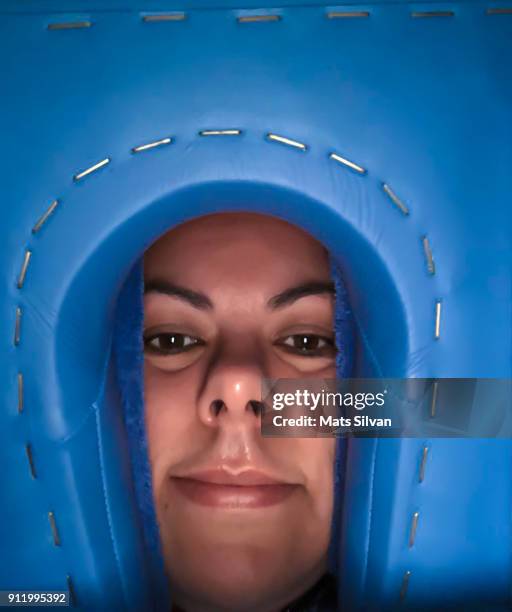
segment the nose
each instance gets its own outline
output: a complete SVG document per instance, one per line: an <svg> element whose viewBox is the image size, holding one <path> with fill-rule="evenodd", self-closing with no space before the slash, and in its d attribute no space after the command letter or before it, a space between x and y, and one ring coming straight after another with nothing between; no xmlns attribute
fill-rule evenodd
<svg viewBox="0 0 512 612"><path fill-rule="evenodd" d="M230 424L244 424L250 427L259 426L263 405L261 398L261 384L264 373L257 364L241 363L239 364L227 364L218 366L211 372L203 392L200 397L198 407L200 420L209 427L226 427Z"/></svg>

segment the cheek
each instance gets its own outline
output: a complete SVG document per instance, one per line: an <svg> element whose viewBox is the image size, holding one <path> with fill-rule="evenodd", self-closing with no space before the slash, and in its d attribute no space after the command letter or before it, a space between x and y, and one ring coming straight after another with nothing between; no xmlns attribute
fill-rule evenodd
<svg viewBox="0 0 512 612"><path fill-rule="evenodd" d="M323 541L329 536L330 531L334 499L334 463L336 443L336 439L329 437L320 438L276 437L276 438L262 438L262 450L273 463L283 466L287 466L286 474L300 474L300 479L304 484L304 493L296 498L294 511L289 518L290 527L299 523L303 539Z"/></svg>
<svg viewBox="0 0 512 612"><path fill-rule="evenodd" d="M300 439L300 451L301 457L306 458L303 469L306 476L307 488L313 504L314 511L320 519L330 526L330 521L334 497L334 463L336 440L333 438L309 438Z"/></svg>
<svg viewBox="0 0 512 612"><path fill-rule="evenodd" d="M293 451L296 459L305 477L306 493L301 503L290 516L288 522L296 540L300 545L304 559L314 560L323 559L326 563L328 547L330 542L334 500L334 461L336 440L331 438L294 439L295 445Z"/></svg>
<svg viewBox="0 0 512 612"><path fill-rule="evenodd" d="M144 370L144 389L145 423L155 496L157 497L163 480L169 467L180 460L185 454L187 450L187 441L191 439L191 431L196 421L196 410L193 391L195 387L192 374L187 372L174 375L162 371L146 362Z"/></svg>

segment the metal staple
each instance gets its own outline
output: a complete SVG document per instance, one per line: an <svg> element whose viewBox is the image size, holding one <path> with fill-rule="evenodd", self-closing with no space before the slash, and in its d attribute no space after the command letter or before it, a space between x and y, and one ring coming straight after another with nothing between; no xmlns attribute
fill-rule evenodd
<svg viewBox="0 0 512 612"><path fill-rule="evenodd" d="M55 547L56 546L60 546L60 538L56 523L54 512L50 511L49 513L48 511L48 517L50 524L52 532Z"/></svg>
<svg viewBox="0 0 512 612"><path fill-rule="evenodd" d="M280 21L281 16L276 14L268 15L252 15L240 16L236 19L239 23L262 22Z"/></svg>
<svg viewBox="0 0 512 612"><path fill-rule="evenodd" d="M420 11L418 12L412 12L410 17L417 18L421 18L442 17L454 17L454 11Z"/></svg>
<svg viewBox="0 0 512 612"><path fill-rule="evenodd" d="M400 599L401 601L405 600L407 593L408 588L411 574L411 570L407 570L404 574L402 581L402 584L400 592Z"/></svg>
<svg viewBox="0 0 512 612"><path fill-rule="evenodd" d="M76 182L84 178L90 174L94 172L107 165L111 160L107 157L90 167L80 172L73 177L74 181Z"/></svg>
<svg viewBox="0 0 512 612"><path fill-rule="evenodd" d="M21 270L18 279L17 284L17 288L20 289L22 288L25 280L26 274L31 257L32 253L28 249L25 253L25 255Z"/></svg>
<svg viewBox="0 0 512 612"><path fill-rule="evenodd" d="M420 483L424 481L426 469L426 464L429 451L429 447L425 446L423 448L422 454L419 471L418 480Z"/></svg>
<svg viewBox="0 0 512 612"><path fill-rule="evenodd" d="M49 217L54 211L59 203L59 200L54 200L44 214L40 218L36 223L32 229L32 233L34 234L38 232Z"/></svg>
<svg viewBox="0 0 512 612"><path fill-rule="evenodd" d="M486 14L489 15L495 15L512 14L512 8L490 8L486 10Z"/></svg>
<svg viewBox="0 0 512 612"><path fill-rule="evenodd" d="M170 13L168 14L164 14L144 15L142 18L143 22L149 23L156 22L178 21L182 21L186 19L186 13Z"/></svg>
<svg viewBox="0 0 512 612"><path fill-rule="evenodd" d="M162 139L134 147L131 149L132 153L137 153L152 149L158 147L166 145L171 144L172 140L170 137L167 137Z"/></svg>
<svg viewBox="0 0 512 612"><path fill-rule="evenodd" d="M281 136L272 133L268 133L267 137L269 140L277 142L290 146L300 149L304 151L307 149L307 145L303 143Z"/></svg>
<svg viewBox="0 0 512 612"><path fill-rule="evenodd" d="M435 332L434 336L436 340L440 338L441 313L441 302L442 301L438 300L436 301L435 310L436 314L435 319Z"/></svg>
<svg viewBox="0 0 512 612"><path fill-rule="evenodd" d="M369 17L370 13L367 11L331 11L326 14L327 18L331 19L346 18L364 18Z"/></svg>
<svg viewBox="0 0 512 612"><path fill-rule="evenodd" d="M430 410L430 418L435 418L436 414L437 407L438 387L438 381L434 381L432 387L432 392Z"/></svg>
<svg viewBox="0 0 512 612"><path fill-rule="evenodd" d="M17 346L20 344L21 328L21 323L22 311L20 307L17 307L16 310L15 326L14 339L14 345Z"/></svg>
<svg viewBox="0 0 512 612"><path fill-rule="evenodd" d="M220 136L241 135L241 129L223 129L221 130L203 130L199 132L199 136Z"/></svg>
<svg viewBox="0 0 512 612"><path fill-rule="evenodd" d="M92 21L83 20L85 21L69 22L57 22L48 24L47 29L50 30L60 30L77 29L88 28L92 26Z"/></svg>
<svg viewBox="0 0 512 612"><path fill-rule="evenodd" d="M30 444L26 444L25 448L28 461L31 475L34 479L36 478L36 474L31 447Z"/></svg>
<svg viewBox="0 0 512 612"><path fill-rule="evenodd" d="M350 168L361 174L365 174L366 170L362 167L355 163L333 152L329 154L329 158L338 162L341 164Z"/></svg>
<svg viewBox="0 0 512 612"><path fill-rule="evenodd" d="M77 605L77 601L76 594L72 580L70 576L71 575L66 575L66 580L70 597L70 605L75 606Z"/></svg>
<svg viewBox="0 0 512 612"><path fill-rule="evenodd" d="M382 183L382 187L384 191L392 201L405 216L409 215L409 210L405 203L401 200L387 183Z"/></svg>
<svg viewBox="0 0 512 612"><path fill-rule="evenodd" d="M423 236L422 239L423 248L427 264L427 270L430 275L435 275L435 264L429 240L427 236Z"/></svg>
<svg viewBox="0 0 512 612"><path fill-rule="evenodd" d="M20 414L23 410L24 402L24 389L23 385L24 385L23 375L22 373L18 373L17 379L18 383L18 411Z"/></svg>
<svg viewBox="0 0 512 612"><path fill-rule="evenodd" d="M415 512L412 518L410 531L409 538L409 548L413 547L415 540L418 523L419 517L419 512Z"/></svg>

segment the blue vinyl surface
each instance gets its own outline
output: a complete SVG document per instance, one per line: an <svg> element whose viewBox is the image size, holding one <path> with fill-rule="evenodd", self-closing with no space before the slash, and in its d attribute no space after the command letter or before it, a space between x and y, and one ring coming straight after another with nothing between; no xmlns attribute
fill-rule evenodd
<svg viewBox="0 0 512 612"><path fill-rule="evenodd" d="M280 216L307 229L327 246L342 267L360 331L357 375L397 377L512 377L512 208L510 204L512 153L512 2L384 2L328 5L321 1L223 2L4 0L0 8L1 88L0 319L0 489L3 501L0 513L0 589L67 589L70 577L77 605L84 609L157 610L152 595L117 391L111 375L110 352L117 296L132 266L152 241L178 222L216 210L255 210ZM512 443L508 440L351 440L348 446L340 547L342 604L346 610L455 609L501 610L510 607L512 564ZM263 11L281 16L279 21L240 23L238 17ZM146 22L146 14L186 11L184 20ZM168 137L172 143L135 154L131 148ZM368 11L368 17L327 18L328 11ZM269 132L306 144L306 150L269 140ZM429 274L423 244L426 235L433 253L436 274ZM16 285L27 249L32 253L22 289ZM420 513L414 547L407 545L412 515ZM200 136L200 130L239 129L235 136ZM57 207L37 233L31 230L55 199ZM55 547L47 513L53 511L61 540ZM86 28L48 29L50 23L91 23ZM329 157L333 152L366 170L360 173ZM424 447L429 449L424 480L419 483L418 472ZM109 162L77 181L72 177L107 158ZM442 302L439 338L435 338L436 304ZM18 376L23 375L23 409L19 410ZM449 12L444 16L412 17L427 11ZM25 452L30 444L34 476ZM14 342L18 308L19 342ZM408 571L408 589L399 600Z"/></svg>

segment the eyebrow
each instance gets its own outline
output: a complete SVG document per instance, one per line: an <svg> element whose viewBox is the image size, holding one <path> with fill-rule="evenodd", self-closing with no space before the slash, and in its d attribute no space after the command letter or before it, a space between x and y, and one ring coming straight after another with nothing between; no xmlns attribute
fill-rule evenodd
<svg viewBox="0 0 512 612"><path fill-rule="evenodd" d="M176 297L185 301L196 308L204 310L211 310L215 307L207 295L167 281L159 280L152 280L144 284L144 294L152 292L161 293L172 297ZM328 293L335 294L334 282L328 282L312 281L289 288L271 297L267 302L267 307L273 310L287 306L304 297Z"/></svg>
<svg viewBox="0 0 512 612"><path fill-rule="evenodd" d="M304 297L314 295L318 295L328 293L333 295L335 292L334 282L327 282L311 281L285 290L269 299L267 303L268 307L275 309L287 306Z"/></svg>
<svg viewBox="0 0 512 612"><path fill-rule="evenodd" d="M211 310L214 308L213 304L207 295L166 281L158 280L153 280L144 284L144 294L154 292L163 294L181 299L187 302L196 308L204 310Z"/></svg>

